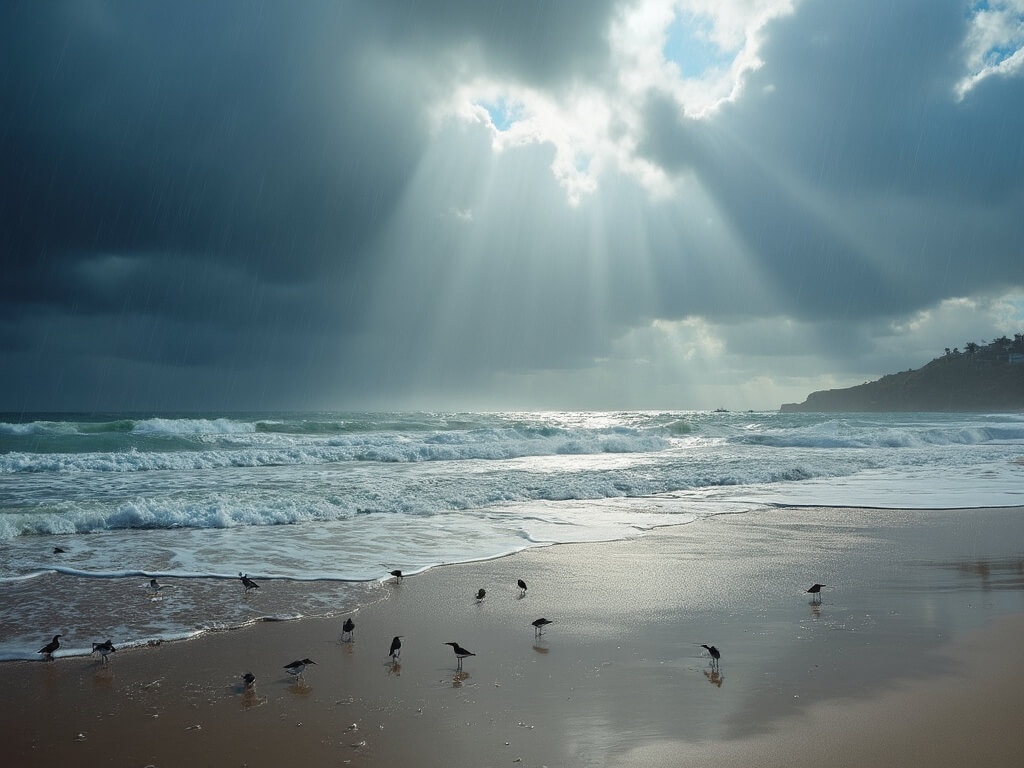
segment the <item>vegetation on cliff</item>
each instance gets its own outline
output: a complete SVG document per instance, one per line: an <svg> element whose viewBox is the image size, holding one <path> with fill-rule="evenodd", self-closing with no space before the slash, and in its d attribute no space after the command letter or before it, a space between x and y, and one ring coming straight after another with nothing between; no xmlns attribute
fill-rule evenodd
<svg viewBox="0 0 1024 768"><path fill-rule="evenodd" d="M918 369L887 375L878 380L848 388L814 392L802 403L783 404L782 412L868 412L891 411L1024 411L1024 333L1017 333L1012 341L1005 336L987 343L968 342L963 350L945 348L945 354Z"/></svg>

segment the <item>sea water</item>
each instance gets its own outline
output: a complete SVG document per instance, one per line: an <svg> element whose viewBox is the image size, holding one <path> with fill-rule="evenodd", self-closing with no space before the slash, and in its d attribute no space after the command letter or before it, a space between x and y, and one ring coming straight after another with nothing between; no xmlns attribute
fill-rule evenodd
<svg viewBox="0 0 1024 768"><path fill-rule="evenodd" d="M62 653L86 653L100 639L128 646L244 625L253 621L346 613L381 596L381 582L393 568L411 575L440 564L498 557L527 547L633 537L658 526L695 523L716 514L745 512L773 505L956 508L1024 505L1024 414L818 414L673 412L561 413L0 414L0 659L29 658L54 634L64 634ZM245 595L237 574L257 579L262 588ZM164 587L150 590L150 577Z"/></svg>

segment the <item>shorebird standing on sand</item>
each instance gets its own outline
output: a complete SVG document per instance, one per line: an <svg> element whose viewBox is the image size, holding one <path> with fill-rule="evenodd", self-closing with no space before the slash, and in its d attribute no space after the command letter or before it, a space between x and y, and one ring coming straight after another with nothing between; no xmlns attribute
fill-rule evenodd
<svg viewBox="0 0 1024 768"><path fill-rule="evenodd" d="M457 668L461 670L463 666L463 660L467 657L477 655L462 647L457 642L447 642L445 645L451 646L458 660Z"/></svg>
<svg viewBox="0 0 1024 768"><path fill-rule="evenodd" d="M156 593L163 589L163 585L159 584L156 578L151 578L149 584L149 588L152 592Z"/></svg>
<svg viewBox="0 0 1024 768"><path fill-rule="evenodd" d="M401 582L403 578L403 573L399 568L394 570L390 571L390 575L396 578L398 582Z"/></svg>
<svg viewBox="0 0 1024 768"><path fill-rule="evenodd" d="M482 602L486 595L486 590L482 588L476 592L475 598L477 602Z"/></svg>
<svg viewBox="0 0 1024 768"><path fill-rule="evenodd" d="M398 657L400 656L402 644L401 640L403 636L395 636L392 641L390 646L389 653L392 663L397 663Z"/></svg>
<svg viewBox="0 0 1024 768"><path fill-rule="evenodd" d="M519 596L524 596L527 590L527 586L524 580L518 578L517 585L521 591Z"/></svg>
<svg viewBox="0 0 1024 768"><path fill-rule="evenodd" d="M545 618L539 618L531 622L535 629L535 636L538 637L543 634L545 627L554 622Z"/></svg>
<svg viewBox="0 0 1024 768"><path fill-rule="evenodd" d="M713 645L701 644L699 645L707 650L711 657L711 666L717 668L721 655L720 651Z"/></svg>
<svg viewBox="0 0 1024 768"><path fill-rule="evenodd" d="M348 634L348 639L350 642L353 638L353 634L355 625L351 617L348 617L343 624L342 630L342 641L345 641L345 635Z"/></svg>
<svg viewBox="0 0 1024 768"><path fill-rule="evenodd" d="M259 585L248 577L247 574L243 574L242 572L239 572L239 578L244 588L245 593L247 593L253 589L259 589Z"/></svg>
<svg viewBox="0 0 1024 768"><path fill-rule="evenodd" d="M58 634L53 637L52 641L40 649L37 653L42 654L47 659L52 660L52 654L60 647L59 638L63 636Z"/></svg>
<svg viewBox="0 0 1024 768"><path fill-rule="evenodd" d="M101 661L105 664L108 660L107 658L110 653L116 652L116 648L112 645L112 641L109 639L102 643L92 643L92 653L99 652L101 655Z"/></svg>
<svg viewBox="0 0 1024 768"><path fill-rule="evenodd" d="M806 590L806 593L812 594L812 601L816 601L820 602L821 598L821 589L827 585L815 583L810 588Z"/></svg>
<svg viewBox="0 0 1024 768"><path fill-rule="evenodd" d="M303 659L294 661L284 666L288 673L298 678L302 678L305 667L316 663L307 657Z"/></svg>
<svg viewBox="0 0 1024 768"><path fill-rule="evenodd" d="M250 672L246 672L242 677L243 684L245 690L251 690L254 686L256 679L254 675Z"/></svg>

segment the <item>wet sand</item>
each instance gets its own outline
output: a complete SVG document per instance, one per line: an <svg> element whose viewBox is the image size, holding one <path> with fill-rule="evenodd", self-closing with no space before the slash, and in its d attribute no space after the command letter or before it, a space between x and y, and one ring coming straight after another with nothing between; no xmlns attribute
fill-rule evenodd
<svg viewBox="0 0 1024 768"><path fill-rule="evenodd" d="M1024 710L1024 663L1017 647L1024 628L1024 510L900 511L789 509L720 517L659 531L626 542L548 547L493 561L440 568L380 589L388 597L356 613L354 641L340 642L342 617L260 625L180 643L115 652L105 667L94 657L0 664L0 720L10 765L276 766L301 760L310 765L438 766L881 765L1016 765L1024 746L1018 718ZM297 684L281 667L303 656L317 661ZM401 662L391 665L386 654L392 635L404 635ZM475 652L459 673L449 640ZM820 606L802 591L816 580L827 584ZM539 640L529 622L543 615L554 622ZM714 669L700 643L715 644L723 653ZM254 691L243 693L240 676L248 669L258 677ZM530 585L524 597L514 585L518 577ZM481 604L472 597L481 586L489 593Z"/></svg>

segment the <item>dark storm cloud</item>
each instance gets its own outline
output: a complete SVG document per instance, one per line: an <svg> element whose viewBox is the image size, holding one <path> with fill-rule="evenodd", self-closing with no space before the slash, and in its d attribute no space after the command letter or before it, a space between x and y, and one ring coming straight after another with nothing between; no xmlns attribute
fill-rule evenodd
<svg viewBox="0 0 1024 768"><path fill-rule="evenodd" d="M2 43L9 61L0 90L5 115L0 156L5 191L2 207L2 242L8 275L1 290L4 302L73 302L84 311L107 300L101 293L68 289L77 263L102 254L143 255L147 261L206 260L236 262L270 281L303 281L327 267L346 275L359 260L374 221L385 217L424 138L413 126L415 112L403 108L400 90L380 91L372 73L362 72L359 16L336 4L304 4L307 14L288 13L284 5L197 3L189 7L177 3L47 4L5 5ZM158 269L147 273L157 288L166 277Z"/></svg>

